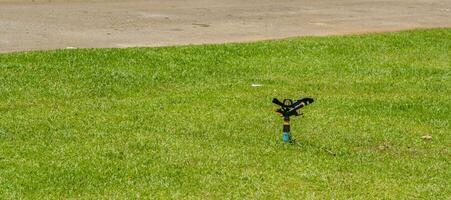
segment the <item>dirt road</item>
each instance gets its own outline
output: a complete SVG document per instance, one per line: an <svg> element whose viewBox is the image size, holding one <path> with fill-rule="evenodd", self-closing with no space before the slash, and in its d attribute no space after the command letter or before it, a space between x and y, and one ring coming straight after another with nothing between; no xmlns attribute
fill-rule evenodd
<svg viewBox="0 0 451 200"><path fill-rule="evenodd" d="M73 1L67 0L0 0L0 52L54 49L72 47L82 48L93 47L118 47L151 46L249 41L307 35L345 34L378 31L390 31L415 28L434 27L451 27L451 0L445 0L306 0L192 0L123 0L94 1L82 0Z"/></svg>

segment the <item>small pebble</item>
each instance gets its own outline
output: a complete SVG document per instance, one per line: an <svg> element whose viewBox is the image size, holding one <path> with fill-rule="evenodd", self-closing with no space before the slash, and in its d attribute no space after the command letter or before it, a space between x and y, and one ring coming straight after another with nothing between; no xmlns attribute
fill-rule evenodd
<svg viewBox="0 0 451 200"><path fill-rule="evenodd" d="M427 140L431 140L432 138L432 136L430 135L425 135L420 138Z"/></svg>

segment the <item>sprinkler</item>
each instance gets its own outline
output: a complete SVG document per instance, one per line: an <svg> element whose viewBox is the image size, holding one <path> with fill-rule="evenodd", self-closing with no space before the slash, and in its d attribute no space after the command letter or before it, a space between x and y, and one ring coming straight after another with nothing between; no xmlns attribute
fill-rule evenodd
<svg viewBox="0 0 451 200"><path fill-rule="evenodd" d="M276 104L282 108L277 109L276 112L282 115L284 119L283 126L283 131L282 140L285 142L292 142L292 138L290 132L290 116L296 116L303 115L303 113L299 113L296 111L305 106L314 102L315 101L311 98L304 98L294 101L294 102L290 99L284 99L283 102L279 101L279 100L275 98L271 101L275 104Z"/></svg>

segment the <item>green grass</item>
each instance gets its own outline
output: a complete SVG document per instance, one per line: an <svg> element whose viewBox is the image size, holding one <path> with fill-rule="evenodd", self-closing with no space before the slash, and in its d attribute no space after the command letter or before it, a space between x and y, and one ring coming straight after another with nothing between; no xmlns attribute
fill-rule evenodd
<svg viewBox="0 0 451 200"><path fill-rule="evenodd" d="M106 198L173 198L216 199L221 198L308 199L449 199L451 195L450 149L451 91L451 28L353 36L309 37L252 43L151 48L60 50L54 51L0 54L0 199L74 198L79 199ZM292 118L292 132L297 141L296 145L282 144L281 139L282 118L273 112L276 106L271 103L272 98L298 98L302 96L314 97L316 102L304 109L305 117ZM264 87L250 87L254 83L261 83ZM425 135L432 135L432 140L421 139Z"/></svg>

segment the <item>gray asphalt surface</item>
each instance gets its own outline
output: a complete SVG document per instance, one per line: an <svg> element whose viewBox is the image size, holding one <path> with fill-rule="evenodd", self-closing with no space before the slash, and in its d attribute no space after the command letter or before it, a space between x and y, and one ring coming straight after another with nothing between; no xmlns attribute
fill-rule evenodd
<svg viewBox="0 0 451 200"><path fill-rule="evenodd" d="M0 52L6 52L55 49L71 47L81 48L102 47L132 47L234 42L251 41L310 35L346 34L402 30L406 29L438 27L451 27L451 0L315 0L229 0L225 1L215 0L198 0L194 1L180 0L133 0L121 1L111 0L107 1L97 0L93 1L83 0L74 1L68 0L36 0L32 1L20 0L0 0Z"/></svg>

